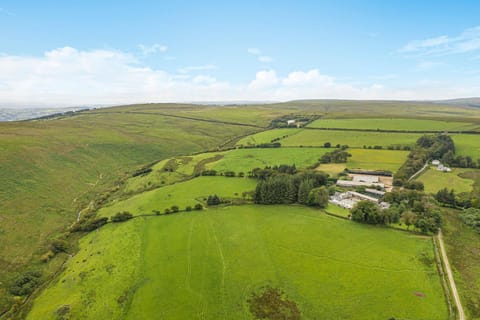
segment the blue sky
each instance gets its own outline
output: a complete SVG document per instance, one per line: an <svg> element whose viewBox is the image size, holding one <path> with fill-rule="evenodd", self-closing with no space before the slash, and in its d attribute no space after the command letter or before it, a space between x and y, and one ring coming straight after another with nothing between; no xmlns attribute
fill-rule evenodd
<svg viewBox="0 0 480 320"><path fill-rule="evenodd" d="M0 106L21 106L103 104L166 101L285 100L303 98L400 99L440 99L480 95L480 1L240 1L233 3L226 1L183 2L179 1L17 1L0 1Z"/></svg>

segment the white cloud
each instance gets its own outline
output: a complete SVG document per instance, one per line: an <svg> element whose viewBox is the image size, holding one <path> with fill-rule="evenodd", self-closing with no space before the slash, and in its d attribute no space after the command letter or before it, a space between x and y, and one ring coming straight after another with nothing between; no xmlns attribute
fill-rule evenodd
<svg viewBox="0 0 480 320"><path fill-rule="evenodd" d="M138 46L141 51L143 55L150 55L158 53L165 53L168 49L168 47L164 45L156 44L150 45L146 45L140 44Z"/></svg>
<svg viewBox="0 0 480 320"><path fill-rule="evenodd" d="M206 64L208 65L190 66L189 66L179 69L178 70L179 73L186 74L192 72L200 71L213 70L218 68L215 65L211 64Z"/></svg>
<svg viewBox="0 0 480 320"><path fill-rule="evenodd" d="M267 63L271 62L273 59L269 56L262 56L264 55L260 56L259 55L258 59L260 62Z"/></svg>
<svg viewBox="0 0 480 320"><path fill-rule="evenodd" d="M442 62L432 61L421 61L416 65L416 69L421 71L433 69L441 66L445 66L446 64Z"/></svg>
<svg viewBox="0 0 480 320"><path fill-rule="evenodd" d="M399 50L400 53L418 55L445 55L465 53L476 51L480 49L480 26L466 29L459 35L452 37L445 35L419 40L415 40L408 43Z"/></svg>
<svg viewBox="0 0 480 320"><path fill-rule="evenodd" d="M249 48L248 47L247 52L254 55L260 55L261 53L261 51L257 48Z"/></svg>
<svg viewBox="0 0 480 320"><path fill-rule="evenodd" d="M263 89L272 87L279 83L276 73L274 70L264 70L256 73L256 76L254 80L249 83L248 88L252 90Z"/></svg>
<svg viewBox="0 0 480 320"><path fill-rule="evenodd" d="M143 65L140 59L131 54L113 50L94 50L84 51L69 47L65 47L46 52L42 56L34 57L0 55L0 106L76 106L90 104L121 104L143 102L196 101L262 100L320 99L325 98L350 99L438 99L474 95L480 92L479 86L444 83L413 83L407 88L391 88L380 83L366 85L354 84L323 74L317 69L294 71L284 75L280 75L272 69L258 71L253 80L245 83L234 83L222 81L200 72L193 75L187 74L175 74Z"/></svg>
<svg viewBox="0 0 480 320"><path fill-rule="evenodd" d="M264 55L263 55L261 50L257 48L248 48L247 51L248 53L253 55L256 56L258 61L264 63L268 63L273 61L273 60L270 56Z"/></svg>

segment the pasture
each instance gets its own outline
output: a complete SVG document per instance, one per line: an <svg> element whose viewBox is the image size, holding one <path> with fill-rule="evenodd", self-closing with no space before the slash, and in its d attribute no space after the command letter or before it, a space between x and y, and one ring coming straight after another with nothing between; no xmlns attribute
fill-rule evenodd
<svg viewBox="0 0 480 320"><path fill-rule="evenodd" d="M448 257L453 269L455 270L455 281L461 297L463 307L467 314L467 319L480 319L480 235L471 228L465 225L459 217L459 210L444 209L443 217L444 225L442 229Z"/></svg>
<svg viewBox="0 0 480 320"><path fill-rule="evenodd" d="M363 148L363 146L374 146L376 145L384 147L399 145L404 146L413 146L421 134L409 133L393 133L371 132L358 132L329 130L323 130L303 129L303 130L280 141L283 146L323 146L325 142L330 142L333 147L338 144L358 148Z"/></svg>
<svg viewBox="0 0 480 320"><path fill-rule="evenodd" d="M460 174L471 171L474 171L474 169L466 169L456 168L451 171L453 172L444 172L438 171L435 167L431 167L418 177L417 180L423 182L425 187L425 192L430 193L435 193L444 188L450 189L454 189L456 193L467 192L471 192L473 187L474 181L469 179L463 178L459 176Z"/></svg>
<svg viewBox="0 0 480 320"><path fill-rule="evenodd" d="M470 156L475 160L480 159L480 135L462 134L456 134L452 136L453 141L454 139L456 155L466 156Z"/></svg>
<svg viewBox="0 0 480 320"><path fill-rule="evenodd" d="M328 216L317 210L296 206L248 206L209 209L205 211L146 218L137 218L121 224L110 224L80 240L80 252L68 261L66 270L35 301L27 319L56 319L59 310L68 310L67 315L72 318L108 319L152 319L160 316L166 319L253 319L248 301L252 294L267 285L283 291L286 297L296 305L304 319L387 319L391 317L402 319L447 319L448 315L443 293L434 262L431 239L389 229L367 226Z"/></svg>
<svg viewBox="0 0 480 320"><path fill-rule="evenodd" d="M241 139L237 142L237 145L249 146L250 145L256 145L264 143L270 143L272 140L277 139L281 140L294 135L304 130L302 129L296 129L292 128L290 129L274 129L261 132L245 137Z"/></svg>
<svg viewBox="0 0 480 320"><path fill-rule="evenodd" d="M200 177L186 181L170 185L135 195L125 200L115 200L109 205L102 208L98 211L98 215L109 217L120 211L128 211L135 215L144 214L151 214L153 210L157 210L163 213L165 209L169 208L174 205L178 206L182 211L188 206L192 207L198 203L204 203L204 199L211 195L217 194L219 197L229 199L242 199L242 192L246 192L254 190L256 186L256 180L249 178L204 177Z"/></svg>
<svg viewBox="0 0 480 320"><path fill-rule="evenodd" d="M295 164L297 168L305 168L318 162L319 158L324 154L333 150L328 148L257 148L251 149L240 149L229 151L222 153L223 158L215 162L210 163L205 167L222 172L229 171L240 172L244 172L245 174L255 168L263 168L267 166L271 166L284 164L291 165Z"/></svg>
<svg viewBox="0 0 480 320"><path fill-rule="evenodd" d="M90 201L104 191L112 189L120 178L149 162L178 155L214 148L226 140L247 134L256 130L250 127L218 124L152 115L105 112L86 112L75 116L49 120L5 123L0 123L0 208L1 215L0 236L0 313L6 311L14 301L6 289L13 277L38 261L40 256L45 253L51 240L73 222L79 210L87 206ZM46 274L52 270L49 266L45 265Z"/></svg>
<svg viewBox="0 0 480 320"><path fill-rule="evenodd" d="M355 149L350 149L347 151L353 155L348 159L347 166L350 169L355 169L357 168L371 170L385 170L390 171L394 173L401 167L406 160L409 153L409 151L385 150L356 149Z"/></svg>
<svg viewBox="0 0 480 320"><path fill-rule="evenodd" d="M348 158L347 163L334 163L320 164L317 168L317 170L323 171L333 176L341 172L346 168L351 169L380 170L390 171L394 173L403 165L409 152L408 151L386 150L362 149L346 149L352 156Z"/></svg>
<svg viewBox="0 0 480 320"><path fill-rule="evenodd" d="M450 130L454 131L469 130L478 130L480 125L475 123L441 120L414 119L392 118L360 118L358 119L323 119L317 120L307 126L309 127L316 128L334 128L368 130L375 130L420 131L437 131L441 132Z"/></svg>

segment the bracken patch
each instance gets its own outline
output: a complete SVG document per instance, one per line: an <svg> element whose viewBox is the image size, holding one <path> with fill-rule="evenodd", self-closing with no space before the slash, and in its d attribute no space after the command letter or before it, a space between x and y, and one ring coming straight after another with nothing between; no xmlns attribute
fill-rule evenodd
<svg viewBox="0 0 480 320"><path fill-rule="evenodd" d="M296 303L285 296L284 292L279 289L268 286L261 289L260 292L253 293L250 299L248 300L250 312L254 315L256 319L281 320L294 320L301 319L301 315Z"/></svg>

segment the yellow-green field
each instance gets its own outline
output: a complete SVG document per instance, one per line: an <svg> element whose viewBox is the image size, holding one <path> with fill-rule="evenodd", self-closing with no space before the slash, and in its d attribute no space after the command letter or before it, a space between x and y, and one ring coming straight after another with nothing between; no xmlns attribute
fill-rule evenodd
<svg viewBox="0 0 480 320"><path fill-rule="evenodd" d="M478 130L480 125L475 123L452 121L431 120L423 119L413 119L391 118L361 118L357 119L319 119L307 126L314 128L333 128L352 129L387 130L410 131L439 131L441 132L450 130L454 131L471 130Z"/></svg>
<svg viewBox="0 0 480 320"><path fill-rule="evenodd" d="M450 189L454 189L456 193L467 192L471 192L473 188L474 181L460 177L459 174L466 173L464 172L474 171L474 169L453 169L452 172L446 172L438 171L435 167L431 167L431 168L423 173L417 180L423 182L425 187L425 192L430 193L435 193L444 188Z"/></svg>
<svg viewBox="0 0 480 320"><path fill-rule="evenodd" d="M301 132L290 136L280 141L283 146L323 146L325 142L329 142L334 146L338 144L358 148L363 148L363 146L377 146L387 147L392 145L413 146L417 139L422 135L411 133L393 133L371 132L354 132L348 131L326 130L303 129Z"/></svg>

